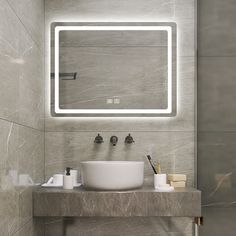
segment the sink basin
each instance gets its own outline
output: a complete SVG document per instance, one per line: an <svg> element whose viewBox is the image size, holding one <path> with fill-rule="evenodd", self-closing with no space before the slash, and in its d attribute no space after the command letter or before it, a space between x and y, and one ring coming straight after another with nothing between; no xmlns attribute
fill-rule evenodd
<svg viewBox="0 0 236 236"><path fill-rule="evenodd" d="M85 161L81 162L82 170L82 183L84 186L86 188L98 190L127 190L132 189L139 188L143 185L144 173L144 162L140 161Z"/></svg>

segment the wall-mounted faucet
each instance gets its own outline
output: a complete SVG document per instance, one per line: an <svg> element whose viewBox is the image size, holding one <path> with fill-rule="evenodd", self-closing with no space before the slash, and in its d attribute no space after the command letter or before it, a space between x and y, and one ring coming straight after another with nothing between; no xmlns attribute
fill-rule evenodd
<svg viewBox="0 0 236 236"><path fill-rule="evenodd" d="M126 136L125 141L126 144L130 144L135 142L132 136L130 135L132 134L128 134L128 136Z"/></svg>
<svg viewBox="0 0 236 236"><path fill-rule="evenodd" d="M118 137L116 136L111 136L110 141L110 142L114 147L116 145L118 141Z"/></svg>
<svg viewBox="0 0 236 236"><path fill-rule="evenodd" d="M100 144L104 142L103 139L103 138L99 133L95 138L94 143Z"/></svg>

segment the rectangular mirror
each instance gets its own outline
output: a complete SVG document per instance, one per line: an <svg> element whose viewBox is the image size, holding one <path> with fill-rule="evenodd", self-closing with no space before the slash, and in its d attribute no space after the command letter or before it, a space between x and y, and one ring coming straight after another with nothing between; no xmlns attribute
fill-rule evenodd
<svg viewBox="0 0 236 236"><path fill-rule="evenodd" d="M53 116L174 116L176 113L176 27L175 23L60 23L51 24L51 108Z"/></svg>

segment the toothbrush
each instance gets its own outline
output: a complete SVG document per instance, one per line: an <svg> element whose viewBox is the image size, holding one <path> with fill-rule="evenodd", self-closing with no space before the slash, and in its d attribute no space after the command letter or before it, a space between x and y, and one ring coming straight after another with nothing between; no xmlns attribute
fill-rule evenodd
<svg viewBox="0 0 236 236"><path fill-rule="evenodd" d="M147 157L152 168L155 174L157 174L157 172L153 165L151 161L151 156L149 155L147 155Z"/></svg>
<svg viewBox="0 0 236 236"><path fill-rule="evenodd" d="M157 169L157 173L160 174L161 174L161 166L159 160L156 167Z"/></svg>

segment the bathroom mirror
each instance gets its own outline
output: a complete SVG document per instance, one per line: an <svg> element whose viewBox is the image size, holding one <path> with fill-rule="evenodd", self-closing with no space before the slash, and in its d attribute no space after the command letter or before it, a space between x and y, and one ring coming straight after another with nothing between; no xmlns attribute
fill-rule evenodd
<svg viewBox="0 0 236 236"><path fill-rule="evenodd" d="M51 26L51 72L50 76L51 82L51 110L53 116L175 116L177 107L176 103L176 23L91 23L54 22Z"/></svg>

